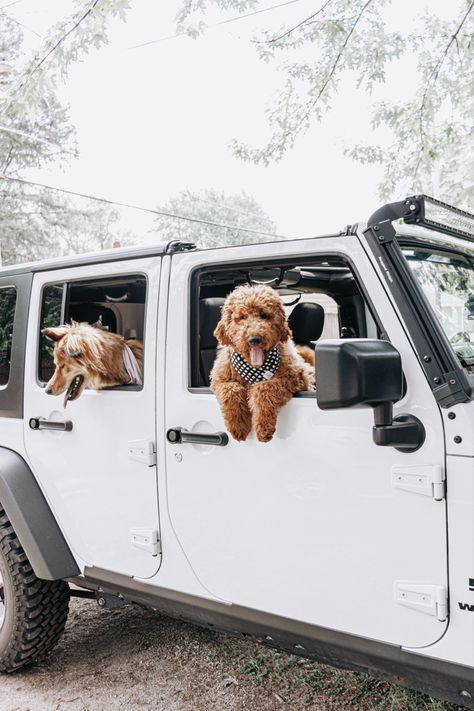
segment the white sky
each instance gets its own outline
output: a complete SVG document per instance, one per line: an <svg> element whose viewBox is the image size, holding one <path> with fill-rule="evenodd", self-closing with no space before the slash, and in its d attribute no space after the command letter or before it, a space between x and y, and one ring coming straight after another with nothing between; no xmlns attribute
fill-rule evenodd
<svg viewBox="0 0 474 711"><path fill-rule="evenodd" d="M290 25L315 11L315 0L305 0L246 19L212 28L200 40L180 37L133 49L134 45L176 34L173 19L180 4L177 0L157 2L133 0L126 24L116 20L111 26L109 46L91 53L72 68L65 84L60 87L60 98L69 104L72 122L76 126L80 157L63 172L51 167L31 174L34 179L75 190L153 208L185 188L193 190L210 187L229 193L244 191L254 196L277 225L278 233L296 237L338 230L348 223L366 219L380 203L376 188L382 169L358 165L343 156L343 145L371 139L367 95L356 92L348 76L342 84L334 109L322 123L314 125L280 163L264 168L235 159L228 145L234 137L260 146L268 135L264 112L282 79L273 68L259 60L251 40L259 30ZM40 34L72 8L71 0L21 0L8 11L25 26L25 39L32 48L41 42L32 30ZM421 0L397 0L390 21L406 23L413 12L423 6ZM151 224L137 212L129 212L126 223L136 233L145 235ZM401 91L406 84L406 67L400 67L391 79L390 91ZM279 0L264 0L268 8ZM442 0L436 0L432 5L442 7Z"/></svg>

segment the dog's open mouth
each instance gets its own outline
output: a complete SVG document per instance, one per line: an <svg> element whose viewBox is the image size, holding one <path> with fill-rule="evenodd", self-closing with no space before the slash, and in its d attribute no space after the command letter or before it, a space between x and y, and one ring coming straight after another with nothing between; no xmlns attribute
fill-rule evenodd
<svg viewBox="0 0 474 711"><path fill-rule="evenodd" d="M250 346L250 362L253 367L260 367L263 365L265 358L265 353L263 348L259 346Z"/></svg>
<svg viewBox="0 0 474 711"><path fill-rule="evenodd" d="M75 400L78 396L80 392L81 387L84 381L84 377L81 375L76 375L72 380L66 392L64 400L64 407L66 407L68 402Z"/></svg>

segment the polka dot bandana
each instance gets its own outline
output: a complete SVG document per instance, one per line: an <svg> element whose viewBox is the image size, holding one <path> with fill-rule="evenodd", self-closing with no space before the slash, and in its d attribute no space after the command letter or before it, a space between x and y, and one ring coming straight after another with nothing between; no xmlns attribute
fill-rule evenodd
<svg viewBox="0 0 474 711"><path fill-rule="evenodd" d="M253 367L237 352L233 351L231 357L232 366L240 376L250 384L255 384L255 383L271 379L278 369L280 364L280 353L278 347L275 347L269 351L265 360L261 367Z"/></svg>

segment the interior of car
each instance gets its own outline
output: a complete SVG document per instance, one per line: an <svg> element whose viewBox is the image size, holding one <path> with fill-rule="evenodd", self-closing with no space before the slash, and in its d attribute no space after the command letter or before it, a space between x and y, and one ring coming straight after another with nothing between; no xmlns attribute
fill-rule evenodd
<svg viewBox="0 0 474 711"><path fill-rule="evenodd" d="M144 339L144 326L146 295L146 279L140 275L127 276L100 280L80 281L47 286L43 291L41 328L71 323L71 321L84 322L98 326L105 330L122 335L127 339L131 338ZM42 336L39 366L39 380L46 383L54 373L53 350L54 344Z"/></svg>
<svg viewBox="0 0 474 711"><path fill-rule="evenodd" d="M190 378L190 387L209 388L209 375L216 355L217 341L213 335L226 297L233 289L242 284L266 284L277 290L283 299L293 337L296 344L314 347L320 338L382 337L382 332L350 266L338 257L323 257L303 263L229 265L200 270L194 274L192 285L191 324L191 344L192 358Z"/></svg>

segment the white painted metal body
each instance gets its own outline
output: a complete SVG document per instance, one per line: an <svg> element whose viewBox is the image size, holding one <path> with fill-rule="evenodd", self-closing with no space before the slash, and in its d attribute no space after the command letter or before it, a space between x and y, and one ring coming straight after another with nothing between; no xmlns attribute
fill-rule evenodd
<svg viewBox="0 0 474 711"><path fill-rule="evenodd" d="M343 253L355 266L376 308L393 345L401 352L408 385L407 395L396 407L396 412L410 412L423 420L427 431L426 443L417 453L407 454L372 444L373 415L369 407L321 412L314 398L294 398L280 414L276 437L268 444L260 444L253 436L243 444L232 441L224 448L199 445L167 445L166 472L169 511L174 530L197 577L212 594L236 604L396 644L423 647L441 638L447 623L397 604L394 594L394 581L403 580L447 586L445 502L396 489L392 484L392 469L397 466L426 467L445 462L441 416L427 384L420 376L419 365L389 300L356 237L283 242L277 249L280 257ZM214 395L192 392L188 389L188 318L169 320L167 337L166 428L179 426L192 431L220 431L225 427ZM178 255L173 258L169 293L174 313L188 314L190 271L203 265L236 261L243 256L240 248ZM245 248L245 261L275 257L274 244Z"/></svg>
<svg viewBox="0 0 474 711"><path fill-rule="evenodd" d="M138 529L159 530L156 467L130 456L130 440L155 441L155 422L156 418L155 387L156 328L159 291L160 259L148 259L109 264L88 266L37 273L34 278L30 306L26 363L24 409L25 413L24 434L28 460L74 554L87 564L134 576L149 578L159 569L160 555L152 555L133 540L133 530ZM38 343L40 328L41 293L45 285L77 280L140 273L147 277L148 287L145 330L144 387L138 391L118 389L99 391L85 390L79 399L63 408L63 396L51 397L37 381ZM28 425L29 418L38 416L53 420L72 420L72 432L32 431Z"/></svg>
<svg viewBox="0 0 474 711"><path fill-rule="evenodd" d="M25 381L24 420L1 420L2 444L26 457L82 570L88 565L138 578L148 584L258 610L407 648L418 654L474 666L474 615L460 608L457 599L474 603L474 592L467 590L467 578L474 575L474 402L454 407L456 420L448 420L435 401L401 319L386 290L377 267L358 236L328 238L176 254L35 273L30 306ZM426 430L426 442L414 454L376 446L372 440L373 413L369 407L321 411L314 397L294 398L280 413L276 436L269 444L258 443L253 435L244 444L231 440L226 447L169 444L165 436L167 429L179 426L191 431L216 432L225 429L217 401L210 391L189 389L190 277L195 268L237 262L323 255L342 255L352 263L393 345L400 351L407 384L406 396L395 407L395 414L409 413L420 418ZM139 391L86 391L64 411L61 399L46 395L36 378L41 292L44 284L137 273L147 275L147 290L144 387ZM31 431L27 423L31 416L73 420L73 432ZM463 435L462 448L452 445L455 434ZM447 485L447 498L443 498L443 480Z"/></svg>

